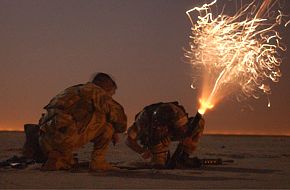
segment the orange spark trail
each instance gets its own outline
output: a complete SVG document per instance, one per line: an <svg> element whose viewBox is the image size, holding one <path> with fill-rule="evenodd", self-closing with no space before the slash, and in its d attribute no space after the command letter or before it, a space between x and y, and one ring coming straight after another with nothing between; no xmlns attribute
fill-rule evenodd
<svg viewBox="0 0 290 190"><path fill-rule="evenodd" d="M255 2L254 1L238 11L234 16L229 16L221 14L214 18L210 7L215 4L216 0L211 3L191 9L186 12L192 24L192 33L190 47L192 48L186 54L195 68L201 68L202 74L202 88L199 112L203 114L226 96L231 94L236 93L238 101L250 97L259 98L261 93L270 94L271 90L268 81L278 82L281 75L279 67L281 63L278 52L287 50L280 43L281 38L275 28L281 23L282 17L280 10L274 23L270 23L268 18L259 18L265 13L269 6L276 2L272 0L265 0L257 11L255 15L251 14L249 10L253 10ZM190 14L193 11L198 11L199 15L195 24Z"/></svg>

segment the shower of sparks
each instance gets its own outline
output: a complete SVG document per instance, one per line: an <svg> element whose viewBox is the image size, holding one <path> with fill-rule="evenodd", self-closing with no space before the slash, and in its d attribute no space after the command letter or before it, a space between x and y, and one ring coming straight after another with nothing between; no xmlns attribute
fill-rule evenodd
<svg viewBox="0 0 290 190"><path fill-rule="evenodd" d="M282 46L280 42L281 38L275 28L282 23L282 14L279 10L275 21L271 23L269 18L260 18L267 7L263 4L257 12L253 14L255 1L240 9L234 16L219 14L215 18L211 11L211 7L217 2L214 0L212 3L191 9L186 12L190 19L192 24L192 33L190 45L190 50L186 52L186 57L188 57L195 70L201 71L201 91L199 112L203 114L209 109L213 108L221 99L231 94L235 94L238 101L240 101L250 97L259 98L261 94L271 95L270 81L278 82L281 75L279 67L281 63L280 55L281 51L286 51L286 48ZM199 15L195 23L190 14L193 11L198 11ZM191 88L196 88L194 83ZM285 25L289 24L289 20ZM195 77L194 81L198 81ZM269 0L264 1L269 3ZM267 105L270 106L270 101Z"/></svg>

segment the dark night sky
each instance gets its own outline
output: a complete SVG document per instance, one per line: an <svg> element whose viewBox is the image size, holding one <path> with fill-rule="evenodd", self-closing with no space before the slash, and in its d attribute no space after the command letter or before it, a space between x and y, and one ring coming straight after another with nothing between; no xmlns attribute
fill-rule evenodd
<svg viewBox="0 0 290 190"><path fill-rule="evenodd" d="M21 130L24 123L36 123L45 106L52 97L65 88L75 84L87 82L93 73L100 71L112 74L119 85L115 99L123 105L131 123L135 114L142 109L145 105L160 101L172 101L177 100L183 105L191 115L197 111L197 92L190 88L192 73L191 65L185 63L183 56L183 47L188 48L190 29L190 23L184 11L201 4L206 1L188 0L46 0L0 0L0 89L0 130ZM267 109L267 98L246 101L254 108L242 111L245 105L234 101L231 97L225 99L211 111L205 115L207 133L271 134L284 134L290 135L290 90L289 86L290 76L290 55L289 50L284 56L281 68L283 75L280 82L272 85L273 92L271 98L272 107ZM234 11L238 0L223 0L218 2L219 7L226 5L225 13ZM282 31L283 43L289 47L290 43L289 27ZM290 14L290 1L283 0L282 7L284 14Z"/></svg>

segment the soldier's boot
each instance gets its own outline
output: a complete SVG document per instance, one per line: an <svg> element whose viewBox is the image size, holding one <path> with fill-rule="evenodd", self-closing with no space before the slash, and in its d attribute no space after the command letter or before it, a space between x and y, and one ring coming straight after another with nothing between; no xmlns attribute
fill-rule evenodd
<svg viewBox="0 0 290 190"><path fill-rule="evenodd" d="M195 157L196 158L190 158L190 155L196 150L197 146L197 142L196 140L191 138L192 137L187 137L189 138L186 138L182 141L180 142L178 146L182 146L182 147L184 151L183 153L176 164L176 168L180 169L193 168L197 168L201 167L201 165L200 160Z"/></svg>
<svg viewBox="0 0 290 190"><path fill-rule="evenodd" d="M93 158L90 164L90 171L105 171L112 170L116 170L119 169L113 166L105 160L105 159L104 155L96 155L94 159Z"/></svg>
<svg viewBox="0 0 290 190"><path fill-rule="evenodd" d="M108 149L109 143L111 142L114 130L112 127L113 126L107 126L103 128L97 133L97 134L94 140L91 141L94 142L94 149L91 155L92 161L91 159L90 165L90 169L91 171L108 170L116 170L117 168L112 166L112 165L105 160L105 155Z"/></svg>
<svg viewBox="0 0 290 190"><path fill-rule="evenodd" d="M48 158L46 162L44 164L41 169L44 170L51 170L49 171L58 170L67 170L72 168L77 162L74 158L72 153L63 153L56 151L52 151L48 153Z"/></svg>
<svg viewBox="0 0 290 190"><path fill-rule="evenodd" d="M166 164L168 160L169 156L169 152L168 145L165 145L161 143L157 145L156 145L151 148L152 155L151 164L153 168L161 169L166 167Z"/></svg>

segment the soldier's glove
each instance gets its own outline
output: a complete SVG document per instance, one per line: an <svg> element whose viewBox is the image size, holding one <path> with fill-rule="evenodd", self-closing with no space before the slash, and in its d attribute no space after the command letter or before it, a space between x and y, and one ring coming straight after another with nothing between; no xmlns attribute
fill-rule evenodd
<svg viewBox="0 0 290 190"><path fill-rule="evenodd" d="M151 158L152 156L152 154L150 150L147 150L141 154L141 157L146 160L147 159Z"/></svg>

